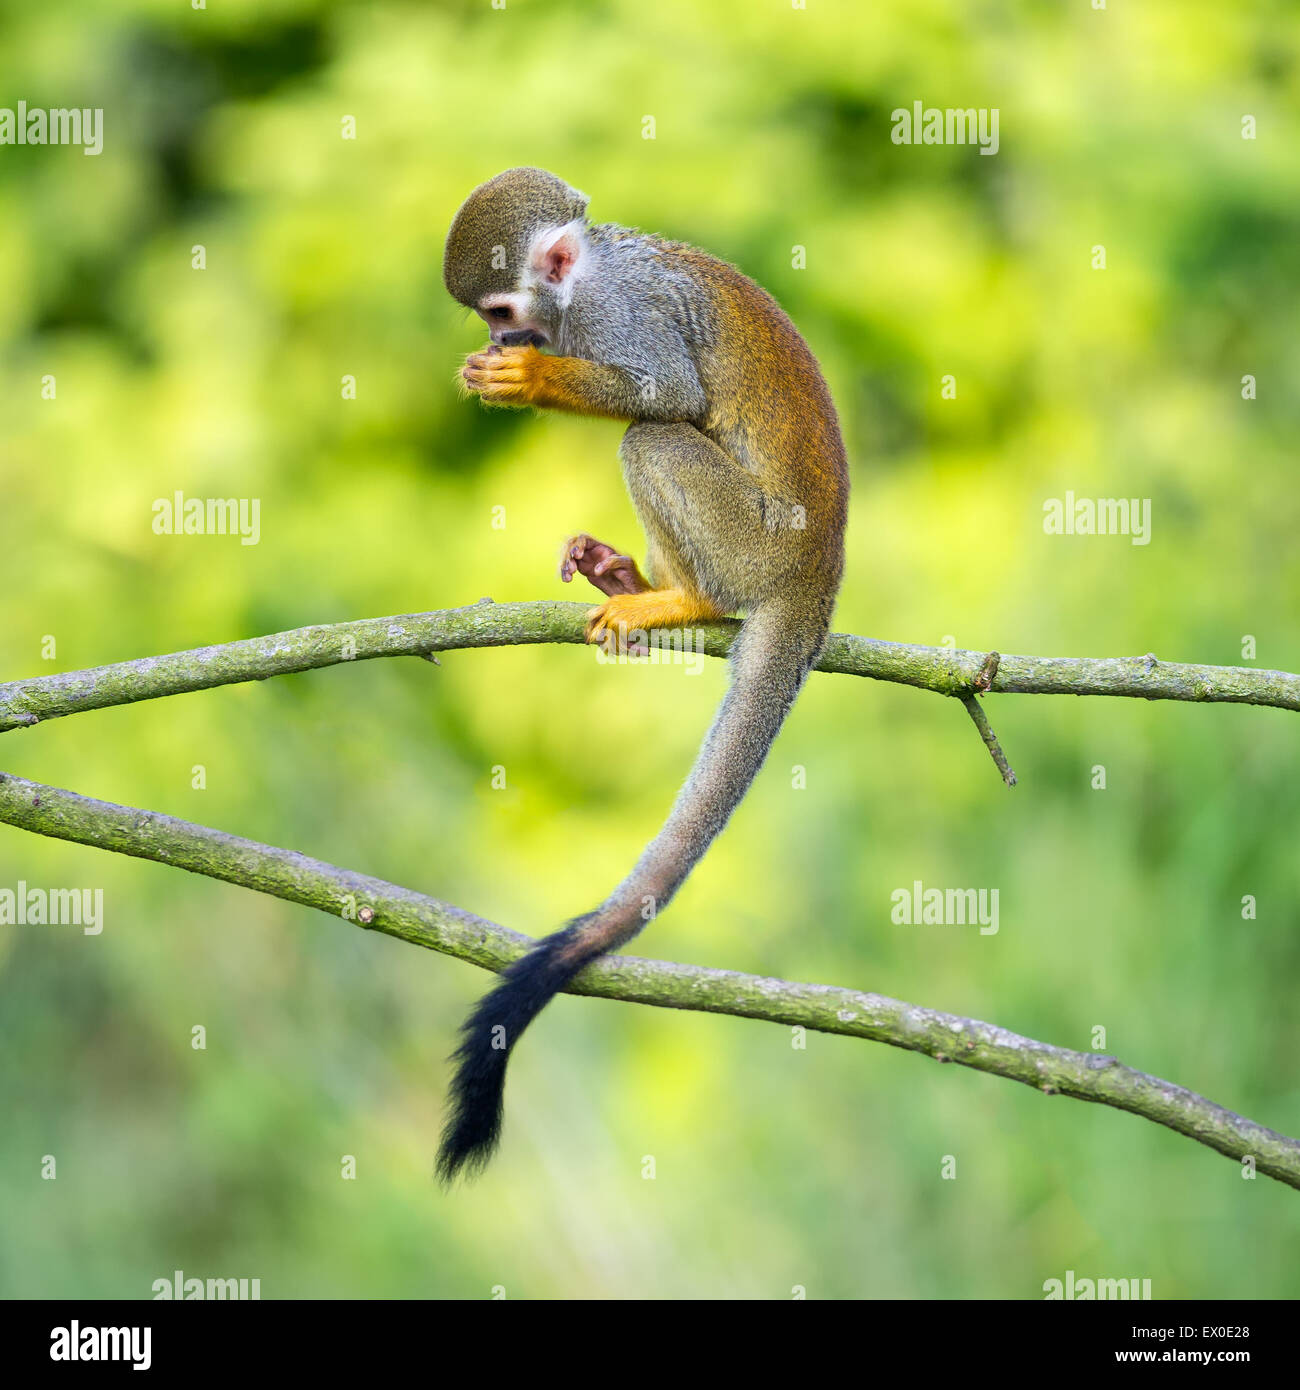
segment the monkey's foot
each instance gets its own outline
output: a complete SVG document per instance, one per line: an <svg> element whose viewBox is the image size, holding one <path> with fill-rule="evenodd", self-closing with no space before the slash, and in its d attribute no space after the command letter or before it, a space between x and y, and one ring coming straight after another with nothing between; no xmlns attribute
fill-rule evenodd
<svg viewBox="0 0 1300 1390"><path fill-rule="evenodd" d="M631 557L617 552L614 548L585 533L571 536L565 543L560 556L559 578L566 583L571 582L575 574L580 573L597 589L609 596L643 593L652 588Z"/></svg>
<svg viewBox="0 0 1300 1390"><path fill-rule="evenodd" d="M682 626L723 616L721 610L702 596L690 594L681 589L663 589L614 596L588 613L585 642L600 644L609 655L629 651L629 640L634 633L644 635L650 629ZM632 643L630 649L645 649L642 643Z"/></svg>
<svg viewBox="0 0 1300 1390"><path fill-rule="evenodd" d="M467 357L460 376L469 392L477 393L485 403L509 406L523 406L535 401L537 384L543 370L541 353L534 346L504 347L491 346Z"/></svg>

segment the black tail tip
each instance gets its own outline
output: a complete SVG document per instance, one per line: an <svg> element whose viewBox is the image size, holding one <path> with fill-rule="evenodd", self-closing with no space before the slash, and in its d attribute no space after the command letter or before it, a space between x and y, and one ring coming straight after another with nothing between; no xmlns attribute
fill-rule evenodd
<svg viewBox="0 0 1300 1390"><path fill-rule="evenodd" d="M435 1166L435 1177L444 1188L451 1188L461 1176L471 1181L481 1174L488 1164L496 1149L500 1134L500 1122L488 1132L479 1133L462 1124L445 1133L441 1142Z"/></svg>
<svg viewBox="0 0 1300 1390"><path fill-rule="evenodd" d="M451 1186L459 1176L475 1177L487 1166L498 1144L502 1122L504 1082L508 1049L493 1050L491 1038L484 1040L475 1023L490 995L476 1009L465 1027L465 1039L455 1055L456 1067L449 1095L450 1114L442 1138L436 1165L436 1175L443 1186Z"/></svg>
<svg viewBox="0 0 1300 1390"><path fill-rule="evenodd" d="M455 1069L449 1092L449 1113L436 1163L436 1177L446 1187L462 1176L473 1178L487 1166L498 1144L502 1127L504 1086L508 1057L517 1039L546 1004L585 962L563 949L571 943L576 927L584 918L540 941L524 956L505 969L494 987L479 1001L462 1027L462 1042L453 1057Z"/></svg>

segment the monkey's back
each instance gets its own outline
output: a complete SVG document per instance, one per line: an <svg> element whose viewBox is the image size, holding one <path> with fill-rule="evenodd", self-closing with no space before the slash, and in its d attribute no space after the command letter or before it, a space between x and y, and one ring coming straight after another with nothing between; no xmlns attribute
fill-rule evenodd
<svg viewBox="0 0 1300 1390"><path fill-rule="evenodd" d="M661 251L701 288L713 311L708 331L692 344L708 403L704 432L757 475L766 491L808 510L808 527L822 533L842 533L846 518L848 483L847 462L836 410L816 358L787 314L767 291L732 265L688 244L660 241Z"/></svg>

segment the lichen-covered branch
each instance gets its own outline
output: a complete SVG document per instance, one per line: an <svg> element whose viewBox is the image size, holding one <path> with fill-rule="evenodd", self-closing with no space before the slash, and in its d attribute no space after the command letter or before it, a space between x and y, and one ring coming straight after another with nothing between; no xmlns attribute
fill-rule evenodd
<svg viewBox="0 0 1300 1390"><path fill-rule="evenodd" d="M1099 1055L1068 1051L986 1024L867 993L626 957L596 961L574 981L569 991L654 1005L733 1014L878 1041L1023 1082L1042 1091L1105 1104L1144 1116L1300 1189L1300 1143L1229 1112L1195 1094ZM188 869L348 918L359 924L497 971L527 949L530 939L425 895L285 851L149 812L135 811L0 773L0 823ZM478 647L581 642L587 605L568 602L497 604L484 600L471 607L310 627L161 656L0 684L0 733L75 713L377 657L418 656ZM1300 711L1300 676L1279 671L1160 662L1152 655L1134 658L1040 658L890 643L848 634L831 635L817 669L905 684L962 700L1008 782L1014 779L974 694L987 692L1089 695L1253 704ZM720 621L696 629L697 651L725 658L738 625Z"/></svg>
<svg viewBox="0 0 1300 1390"><path fill-rule="evenodd" d="M1125 1066L1112 1057L1068 1050L1020 1036L995 1025L919 1007L876 994L631 957L606 957L589 966L570 985L569 992L650 1005L722 1013L872 1040L1021 1082L1047 1094L1060 1094L1129 1111L1189 1137L1235 1160L1253 1159L1256 1169L1300 1190L1300 1143L1233 1113L1184 1088ZM159 814L107 803L0 773L0 823L181 868L315 908L491 970L499 970L528 948L529 938L436 899L320 861Z"/></svg>
<svg viewBox="0 0 1300 1390"><path fill-rule="evenodd" d="M306 627L265 636L78 671L0 683L0 732L79 712L361 660L399 656L430 657L447 650L547 643L581 643L587 604L550 601L498 604L486 600L465 608ZM1183 701L1245 703L1300 711L1300 675L1278 671L1162 662L1153 656L1110 658L1049 658L1003 654L988 687L989 692L1116 696ZM987 653L886 642L849 634L832 634L818 663L818 670L900 683L960 699L972 691L988 663ZM727 655L738 624L727 620L698 627L699 650L715 658Z"/></svg>

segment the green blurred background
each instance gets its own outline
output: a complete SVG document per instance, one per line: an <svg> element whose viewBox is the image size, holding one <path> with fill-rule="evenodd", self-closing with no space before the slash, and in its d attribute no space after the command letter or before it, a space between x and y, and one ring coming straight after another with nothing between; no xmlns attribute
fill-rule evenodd
<svg viewBox="0 0 1300 1390"><path fill-rule="evenodd" d="M485 410L455 392L457 360L484 338L440 287L441 236L469 188L510 164L541 163L591 194L593 214L694 241L741 266L778 295L820 357L842 413L855 487L838 628L898 640L1064 655L1138 654L1218 663L1300 667L1295 289L1300 281L1300 43L1294 11L1279 3L991 4L763 0L362 4L57 0L2 20L0 104L103 106L106 150L0 148L0 680L315 624L473 602L569 596L553 574L558 542L576 528L640 549L609 423ZM449 1050L482 972L231 886L0 827L0 884L103 887L106 929L0 928L0 1293L147 1297L157 1277L260 1277L264 1296L669 1297L1037 1296L1053 1276L1150 1277L1155 1297L1300 1295L1298 1196L1152 1124L878 1046L730 1019L564 998L543 1016L512 1064L505 1147L483 1181L447 1196L430 1180ZM1086 1050L1093 1043L1287 1133L1299 1132L1300 724L1280 711L1040 697L988 702L1022 784L1006 792L960 707L909 689L815 676L736 820L639 950L655 956L872 989ZM722 692L725 670L599 668L589 650L542 647L376 662L77 717L4 738L3 769L294 848L429 892L533 934L595 904L657 826ZM261 544L154 535L151 503L175 492L261 499ZM891 924L889 893L914 882L1000 889L1000 933ZM999 108L1001 151L892 145L889 112L913 103ZM1153 542L1044 535L1042 505L1065 493L1152 499Z"/></svg>

